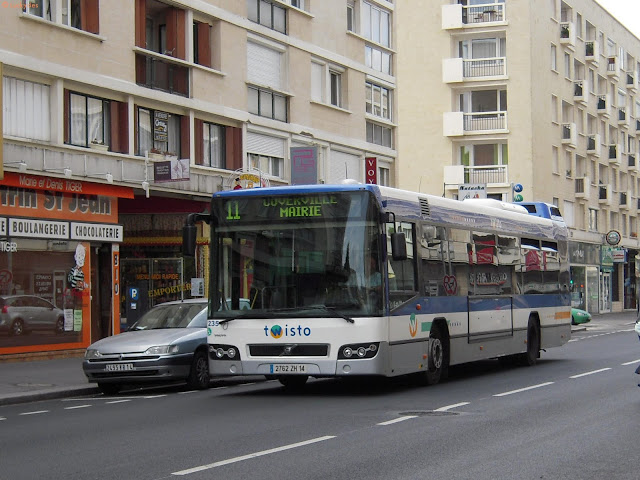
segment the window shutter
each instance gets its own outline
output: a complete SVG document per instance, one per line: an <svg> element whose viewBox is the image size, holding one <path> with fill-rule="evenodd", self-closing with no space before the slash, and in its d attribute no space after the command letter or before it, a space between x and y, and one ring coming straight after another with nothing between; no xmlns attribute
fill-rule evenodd
<svg viewBox="0 0 640 480"><path fill-rule="evenodd" d="M63 98L63 106L64 124L63 131L64 141L65 145L70 143L70 133L69 129L70 117L70 92L68 89L64 89Z"/></svg>
<svg viewBox="0 0 640 480"><path fill-rule="evenodd" d="M3 113L3 134L19 137L46 141L50 141L51 120L50 113L50 98L49 87L50 86L9 77L3 77L3 98L4 104Z"/></svg>
<svg viewBox="0 0 640 480"><path fill-rule="evenodd" d="M135 46L142 48L147 48L146 41L146 0L135 0Z"/></svg>
<svg viewBox="0 0 640 480"><path fill-rule="evenodd" d="M185 45L185 11L174 7L168 9L166 19L166 33L167 37L166 41L168 53L167 54L177 58L185 59L186 50Z"/></svg>
<svg viewBox="0 0 640 480"><path fill-rule="evenodd" d="M242 152L242 129L235 127L225 127L226 168L230 170L236 170L243 167Z"/></svg>
<svg viewBox="0 0 640 480"><path fill-rule="evenodd" d="M179 118L181 123L180 130L181 139L180 146L180 159L190 159L190 116L184 115Z"/></svg>
<svg viewBox="0 0 640 480"><path fill-rule="evenodd" d="M198 62L199 64L207 67L211 67L211 57L210 36L211 26L206 23L197 23L198 56Z"/></svg>
<svg viewBox="0 0 640 480"><path fill-rule="evenodd" d="M247 152L260 154L275 157L284 158L285 140L281 138L250 132L247 132Z"/></svg>
<svg viewBox="0 0 640 480"><path fill-rule="evenodd" d="M282 90L281 73L281 68L280 64L281 58L281 53L275 50L259 44L247 42L247 77L249 82L270 87L276 90Z"/></svg>
<svg viewBox="0 0 640 480"><path fill-rule="evenodd" d="M97 34L99 33L99 0L81 0L81 26L82 30L92 33Z"/></svg>
<svg viewBox="0 0 640 480"><path fill-rule="evenodd" d="M203 150L203 129L204 121L197 119L195 119L194 126L195 156L194 163L197 165L204 165Z"/></svg>
<svg viewBox="0 0 640 480"><path fill-rule="evenodd" d="M360 181L361 160L359 156L337 151L331 151L331 160L329 164L329 171L327 181L327 183L337 183L348 178Z"/></svg>

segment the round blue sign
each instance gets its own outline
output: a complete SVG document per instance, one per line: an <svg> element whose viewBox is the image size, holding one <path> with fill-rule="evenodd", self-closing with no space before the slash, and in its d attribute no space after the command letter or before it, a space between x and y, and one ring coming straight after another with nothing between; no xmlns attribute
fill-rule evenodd
<svg viewBox="0 0 640 480"><path fill-rule="evenodd" d="M513 185L513 191L517 193L522 192L523 190L523 185L519 183Z"/></svg>

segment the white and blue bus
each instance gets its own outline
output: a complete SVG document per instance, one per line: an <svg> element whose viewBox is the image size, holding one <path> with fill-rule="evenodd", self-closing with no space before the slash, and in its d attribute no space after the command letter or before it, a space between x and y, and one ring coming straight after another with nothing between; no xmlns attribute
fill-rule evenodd
<svg viewBox="0 0 640 480"><path fill-rule="evenodd" d="M308 378L373 375L390 377L415 373L430 385L444 377L449 366L493 357L535 365L542 349L564 345L570 339L570 306L567 231L563 223L529 215L510 204L454 200L374 185L351 184L294 186L226 191L213 194L210 213L189 215L183 234L185 256L195 254L196 222L205 220L211 225L208 338L210 375L263 375L275 377L286 386L301 386Z"/></svg>

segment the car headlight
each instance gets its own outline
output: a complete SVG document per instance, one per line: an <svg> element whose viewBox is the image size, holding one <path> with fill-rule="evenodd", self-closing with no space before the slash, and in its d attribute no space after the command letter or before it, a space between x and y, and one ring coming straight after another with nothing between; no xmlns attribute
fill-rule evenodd
<svg viewBox="0 0 640 480"><path fill-rule="evenodd" d="M87 349L85 353L85 359L94 359L99 358L102 356L98 349Z"/></svg>
<svg viewBox="0 0 640 480"><path fill-rule="evenodd" d="M175 354L179 352L179 345L164 345L162 346L157 346L151 347L145 351L145 355L158 355Z"/></svg>

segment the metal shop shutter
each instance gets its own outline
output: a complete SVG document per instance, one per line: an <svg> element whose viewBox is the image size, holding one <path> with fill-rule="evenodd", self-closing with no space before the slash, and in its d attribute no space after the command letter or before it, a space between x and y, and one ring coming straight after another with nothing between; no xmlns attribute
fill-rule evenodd
<svg viewBox="0 0 640 480"><path fill-rule="evenodd" d="M361 176L361 160L359 156L337 151L331 151L331 159L329 163L329 168L328 177L325 183L330 183L334 184L348 178L353 180L362 181Z"/></svg>

